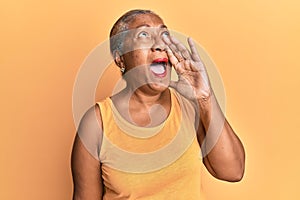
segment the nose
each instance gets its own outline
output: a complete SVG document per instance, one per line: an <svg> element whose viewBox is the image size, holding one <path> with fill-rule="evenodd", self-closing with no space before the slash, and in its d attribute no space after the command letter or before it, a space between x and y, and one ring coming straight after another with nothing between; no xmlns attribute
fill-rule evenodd
<svg viewBox="0 0 300 200"><path fill-rule="evenodd" d="M152 51L165 51L166 49L166 45L162 38L160 36L156 36L158 37L155 37L154 42L151 48Z"/></svg>

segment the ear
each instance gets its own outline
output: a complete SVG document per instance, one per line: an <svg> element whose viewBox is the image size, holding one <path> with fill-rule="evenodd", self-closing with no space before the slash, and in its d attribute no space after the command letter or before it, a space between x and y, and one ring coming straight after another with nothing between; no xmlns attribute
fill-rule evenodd
<svg viewBox="0 0 300 200"><path fill-rule="evenodd" d="M119 68L124 68L125 67L124 60L123 56L121 55L119 51L115 51L114 56L114 60L116 64Z"/></svg>

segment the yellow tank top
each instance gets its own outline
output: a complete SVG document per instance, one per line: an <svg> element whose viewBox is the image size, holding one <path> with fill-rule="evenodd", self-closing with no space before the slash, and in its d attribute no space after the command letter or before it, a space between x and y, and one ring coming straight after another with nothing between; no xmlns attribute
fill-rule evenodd
<svg viewBox="0 0 300 200"><path fill-rule="evenodd" d="M201 183L201 169L202 165L200 148L197 139L194 126L195 116L194 110L190 102L178 94L173 90L171 90L171 100L172 104L170 112L165 122L158 126L149 128L135 126L124 119L114 106L110 98L98 103L101 112L103 124L103 135L100 153L100 160L102 164L102 176L105 189L104 200L162 200L166 199L175 200L199 200L203 199L200 191Z"/></svg>

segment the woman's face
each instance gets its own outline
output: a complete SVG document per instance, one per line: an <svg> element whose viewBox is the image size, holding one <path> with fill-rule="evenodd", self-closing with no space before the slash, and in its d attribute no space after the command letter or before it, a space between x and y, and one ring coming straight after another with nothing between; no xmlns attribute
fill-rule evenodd
<svg viewBox="0 0 300 200"><path fill-rule="evenodd" d="M169 33L161 18L153 14L142 14L135 17L136 18L129 23L129 30L124 42L125 53L122 55L124 64L126 68L126 73L123 75L128 84L132 85L136 89L141 87L156 91L164 91L169 85L171 74L171 68L166 51L166 45L161 38L168 37Z"/></svg>

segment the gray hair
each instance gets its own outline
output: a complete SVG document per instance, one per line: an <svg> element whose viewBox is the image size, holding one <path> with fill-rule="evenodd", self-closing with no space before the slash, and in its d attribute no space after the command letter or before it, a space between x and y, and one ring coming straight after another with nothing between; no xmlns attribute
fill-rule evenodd
<svg viewBox="0 0 300 200"><path fill-rule="evenodd" d="M135 10L131 10L122 15L115 23L112 28L110 32L110 50L113 57L115 57L115 52L117 51L122 52L123 48L123 44L126 34L127 29L128 31L128 24L137 16L143 14L151 14L155 15L159 17L157 14L150 10L134 9Z"/></svg>

